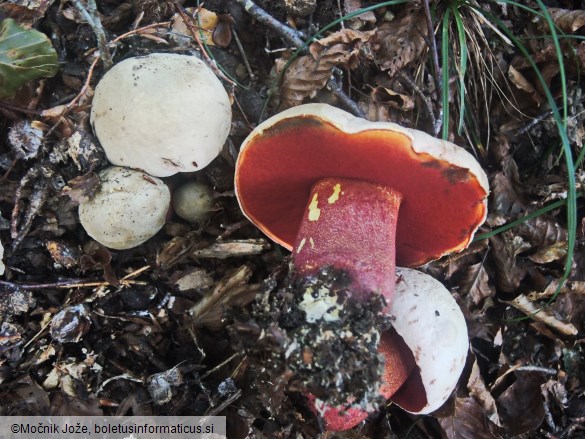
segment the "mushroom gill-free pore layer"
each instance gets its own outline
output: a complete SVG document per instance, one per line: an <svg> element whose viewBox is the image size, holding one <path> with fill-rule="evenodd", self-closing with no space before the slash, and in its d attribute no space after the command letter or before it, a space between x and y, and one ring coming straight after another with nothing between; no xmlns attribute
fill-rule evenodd
<svg viewBox="0 0 585 439"><path fill-rule="evenodd" d="M396 235L396 259L399 266L417 266L467 246L477 228L485 218L487 189L475 174L464 168L433 155L416 152L412 145L413 141L406 133L377 128L374 124L360 132L344 132L333 123L319 116L307 115L291 118L284 118L251 135L246 141L239 160L240 165L236 173L236 187L243 212L272 239L289 249L293 247L312 185L320 178L335 177L352 178L385 185L403 195ZM429 136L420 139L427 142L438 141Z"/></svg>

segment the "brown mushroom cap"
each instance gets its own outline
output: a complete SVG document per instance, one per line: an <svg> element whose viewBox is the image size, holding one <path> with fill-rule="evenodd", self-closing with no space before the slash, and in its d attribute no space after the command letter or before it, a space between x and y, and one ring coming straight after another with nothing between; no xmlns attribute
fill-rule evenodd
<svg viewBox="0 0 585 439"><path fill-rule="evenodd" d="M452 252L464 249L486 217L488 186L487 176L472 155L452 143L434 138L423 132L386 122L372 122L355 117L344 111L325 104L305 104L279 113L258 126L242 144L236 168L235 187L240 206L245 215L269 237L290 250L293 244L306 207L311 187L318 179L329 177L347 177L385 185L401 193L403 198L399 213L396 244L397 263L404 266L418 266Z"/></svg>

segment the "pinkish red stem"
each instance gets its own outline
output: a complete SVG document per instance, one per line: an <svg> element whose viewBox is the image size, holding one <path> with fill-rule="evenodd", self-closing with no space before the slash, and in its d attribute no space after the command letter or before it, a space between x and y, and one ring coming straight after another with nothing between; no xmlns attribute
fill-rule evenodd
<svg viewBox="0 0 585 439"><path fill-rule="evenodd" d="M302 275L313 274L321 268L327 266L346 271L352 279L351 289L353 297L360 299L373 292L384 295L388 304L391 304L395 286L395 238L398 212L402 198L401 194L387 187L358 180L339 178L324 178L315 183L311 191L308 204L293 249L293 259L296 270Z"/></svg>

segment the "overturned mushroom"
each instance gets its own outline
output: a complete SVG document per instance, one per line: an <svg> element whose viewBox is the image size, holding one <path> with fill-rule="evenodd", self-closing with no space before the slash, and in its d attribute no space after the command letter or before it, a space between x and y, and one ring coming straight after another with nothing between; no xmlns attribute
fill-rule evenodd
<svg viewBox="0 0 585 439"><path fill-rule="evenodd" d="M110 162L116 165L141 169L154 176L163 177L172 175L178 172L192 172L204 168L219 154L229 133L231 122L231 110L229 98L221 83L207 66L196 57L176 54L156 53L150 55L126 59L109 70L96 87L91 113L91 122L98 138Z"/></svg>
<svg viewBox="0 0 585 439"><path fill-rule="evenodd" d="M369 122L325 104L309 104L292 108L269 119L258 126L243 143L236 167L235 184L236 194L244 214L269 237L292 251L296 276L310 276L323 267L332 267L349 275L351 295L360 302L373 293L382 294L391 307L396 283L395 265L418 266L452 252L463 250L471 241L475 232L486 218L487 177L475 159L466 151L449 142L436 139L422 132L383 122ZM409 371L392 386L400 386L414 367L405 355L394 355L404 363L395 367ZM379 350L389 352L393 341L384 333ZM385 375L392 373L394 366L387 360ZM415 411L424 410L425 404Z"/></svg>
<svg viewBox="0 0 585 439"><path fill-rule="evenodd" d="M433 138L425 133L384 122L370 122L325 104L308 104L292 108L274 116L258 126L242 144L236 167L235 188L242 212L269 237L293 252L295 268L302 273L314 272L319 266L328 265L348 271L354 280L355 294L378 292L391 300L394 283L396 263L403 266L418 266L452 252L464 249L486 217L487 177L475 159L465 150L449 142ZM368 267L358 274L354 267Z"/></svg>
<svg viewBox="0 0 585 439"><path fill-rule="evenodd" d="M380 393L407 411L417 414L427 414L441 407L453 391L465 364L468 348L467 328L464 317L458 305L449 292L441 283L430 276L413 269L397 268L396 293L392 304L388 310L393 322L393 328L382 335L379 348L386 358L386 365ZM337 431L351 428L368 417L368 413L358 408L343 409L331 406L312 397L313 408L324 418L328 429Z"/></svg>
<svg viewBox="0 0 585 439"><path fill-rule="evenodd" d="M99 173L101 185L97 193L88 201L79 205L79 216L81 224L89 235L104 246L115 249L126 249L138 246L152 237L161 229L165 222L165 217L170 205L170 192L167 186L159 179L140 171L119 167L109 167Z"/></svg>

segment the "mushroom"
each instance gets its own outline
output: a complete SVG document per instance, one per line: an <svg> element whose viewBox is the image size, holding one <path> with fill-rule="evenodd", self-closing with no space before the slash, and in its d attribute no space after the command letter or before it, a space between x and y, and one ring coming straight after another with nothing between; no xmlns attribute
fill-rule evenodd
<svg viewBox="0 0 585 439"><path fill-rule="evenodd" d="M163 177L172 175L178 172L192 172L204 168L219 154L229 133L231 122L231 108L229 98L221 83L210 69L196 57L176 54L156 53L150 55L126 59L109 70L100 81L96 88L91 113L91 123L109 161L115 165L141 169L154 176Z"/></svg>
<svg viewBox="0 0 585 439"><path fill-rule="evenodd" d="M488 185L487 177L478 163L467 151L449 142L433 138L425 133L386 122L370 122L326 104L306 104L289 109L261 123L244 141L237 161L235 175L235 190L243 214L270 238L293 252L294 267L301 274L311 274L326 264L347 271L352 278L355 296L378 292L391 303L395 280L395 263L404 266L418 266L452 252L461 251L470 243L476 230L486 218Z"/></svg>
<svg viewBox="0 0 585 439"><path fill-rule="evenodd" d="M386 358L386 364L380 394L395 403L408 412L416 414L428 414L441 407L451 394L465 365L468 349L467 329L464 317L459 307L447 289L438 281L430 276L416 270L407 268L397 268L396 291L393 302L389 309L389 314L393 321L393 328L382 335L379 348ZM369 413L358 408L343 409L331 406L313 397L309 397L311 404L324 419L328 430L340 431L350 429L368 417Z"/></svg>
<svg viewBox="0 0 585 439"><path fill-rule="evenodd" d="M235 191L243 214L273 240L291 250L296 276L310 276L322 267L330 266L349 274L351 293L356 300L361 300L373 293L382 294L391 307L396 286L395 265L417 266L467 247L476 231L486 218L488 186L487 176L472 155L452 143L434 138L425 133L386 122L370 122L325 104L308 104L291 108L261 123L244 141L236 164ZM382 335L379 351L401 360L403 373L396 379L392 389L380 392L386 397L394 393L414 368L414 363L407 356L418 353L400 347L399 338L390 333ZM404 407L419 412L432 403L419 403ZM396 372L390 361L386 361L385 376ZM335 408L326 405L321 407L324 413ZM361 409L355 408L363 417L368 415ZM463 337L467 340L466 330L462 326Z"/></svg>
<svg viewBox="0 0 585 439"><path fill-rule="evenodd" d="M108 167L99 173L101 185L96 194L88 201L79 205L79 216L81 224L89 235L104 246L115 249L127 249L138 246L152 237L161 229L165 222L165 217L170 205L170 192L167 186L159 179L151 176L141 171L120 167Z"/></svg>
<svg viewBox="0 0 585 439"><path fill-rule="evenodd" d="M209 214L214 205L214 200L213 191L205 184L194 181L190 181L181 186L174 191L172 199L173 209L178 216L190 222L195 223L203 221Z"/></svg>

